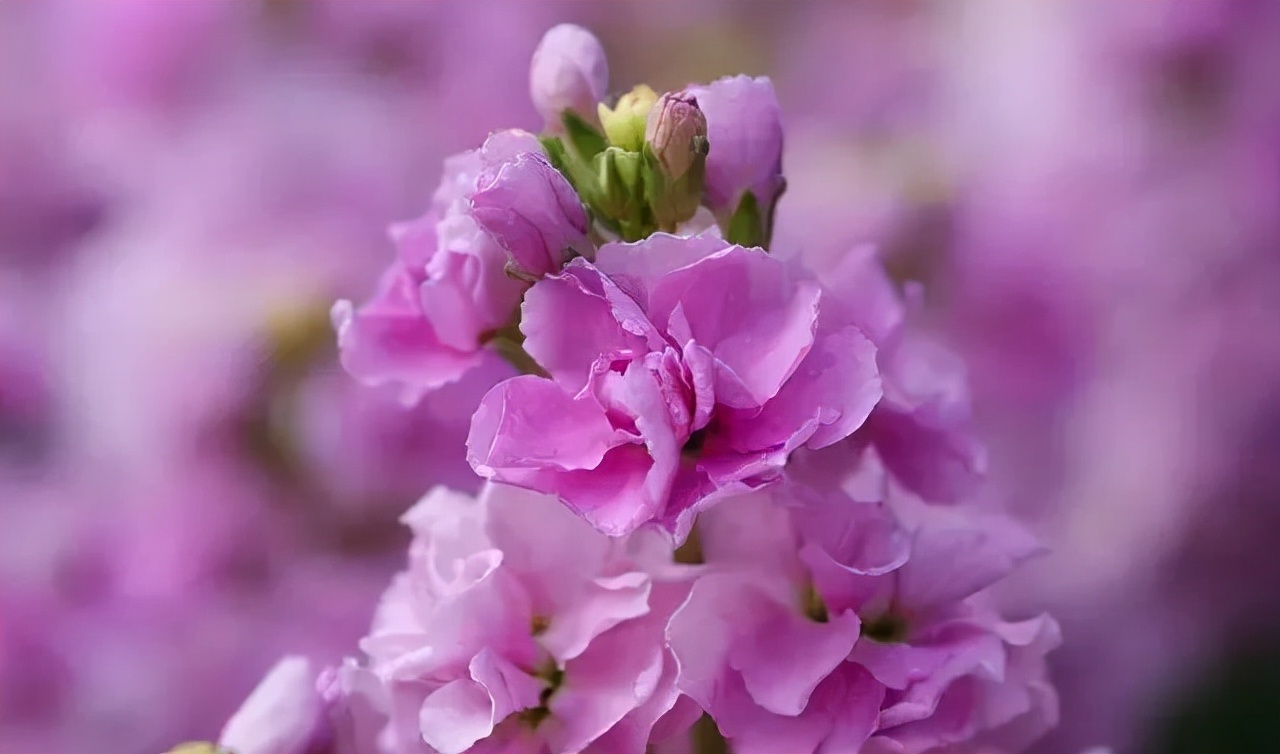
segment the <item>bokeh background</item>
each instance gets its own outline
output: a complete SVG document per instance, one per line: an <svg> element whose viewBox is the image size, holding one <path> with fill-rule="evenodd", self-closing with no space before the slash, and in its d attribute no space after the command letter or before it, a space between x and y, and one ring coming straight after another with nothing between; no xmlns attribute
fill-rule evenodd
<svg viewBox="0 0 1280 754"><path fill-rule="evenodd" d="M337 297L364 298L391 254L384 227L424 210L443 156L477 145L492 128L541 126L527 95L527 61L542 32L562 20L589 25L606 43L616 91L644 81L661 90L736 72L771 75L785 111L787 190L774 246L821 260L873 242L898 280L923 284L923 318L964 354L992 457L984 504L1014 510L1054 548L1001 593L1010 613L1052 610L1063 623L1066 645L1052 657L1064 722L1035 752L1061 754L1104 743L1122 754L1275 754L1280 745L1280 9L1274 0L868 2L772 0L602 2L360 0L3 0L0 4L0 753L107 754L163 751L179 741L211 737L279 654L300 651L329 661L350 650L406 544L395 518L433 483L475 488L461 448L475 396L450 388L405 412L393 396L358 386L337 368L327 309Z"/></svg>

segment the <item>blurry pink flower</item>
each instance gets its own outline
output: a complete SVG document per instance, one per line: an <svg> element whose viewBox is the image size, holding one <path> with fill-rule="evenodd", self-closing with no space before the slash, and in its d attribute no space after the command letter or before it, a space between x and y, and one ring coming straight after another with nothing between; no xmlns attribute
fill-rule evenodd
<svg viewBox="0 0 1280 754"><path fill-rule="evenodd" d="M357 309L348 301L339 301L332 310L345 368L364 383L401 385L407 400L416 401L423 394L455 380L493 355L483 347L492 334L512 321L527 283L508 275L508 264L527 278L557 270L566 248L583 244L587 217L567 182L545 162L537 139L527 132L512 130L493 133L481 148L450 158L428 214L417 220L394 226L390 232L398 253L371 300Z"/></svg>
<svg viewBox="0 0 1280 754"><path fill-rule="evenodd" d="M965 366L960 358L940 341L909 323L909 302L904 303L870 246L849 251L833 268L819 276L828 292L825 304L860 326L876 345L885 394L865 424L850 440L823 452L817 461L829 466L851 468L856 464L852 457L870 445L895 479L909 490L932 502L956 503L975 492L986 471L986 450L976 436Z"/></svg>
<svg viewBox="0 0 1280 754"><path fill-rule="evenodd" d="M155 108L160 109L197 99L224 70L218 65L237 42L243 43L253 19L247 8L207 2L84 3L69 1L50 3L47 34L57 57L55 63L58 89L75 113L84 116L100 111Z"/></svg>
<svg viewBox="0 0 1280 754"><path fill-rule="evenodd" d="M676 705L675 667L661 639L667 618L688 591L683 579L660 578L645 571L642 545L601 536L550 498L491 484L475 499L437 488L403 518L414 531L408 569L397 577L381 603L370 635L360 643L368 662L344 668L350 694L366 697L388 717L382 740L394 751L435 751L444 754L467 752L643 752L653 728L664 716L673 734L692 722L692 708Z"/></svg>
<svg viewBox="0 0 1280 754"><path fill-rule="evenodd" d="M854 502L842 494L792 488L737 498L704 515L698 522L707 569L671 621L667 635L680 666L679 687L709 712L736 752L828 751L924 752L990 735L1032 736L1054 722L1054 694L1044 681L1043 654L1057 644L1056 625L1048 618L1006 624L984 609L974 595L1004 576L1036 549L1033 541L1001 520L967 519L947 509Z"/></svg>
<svg viewBox="0 0 1280 754"><path fill-rule="evenodd" d="M790 453L801 446L822 447L844 438L860 426L881 396L873 346L857 327L825 315L822 289L798 270L760 251L744 249L708 235L684 238L659 233L641 242L608 244L599 250L595 264L576 259L559 275L540 281L527 293L521 325L527 351L552 377L522 376L503 382L487 394L474 418L468 444L472 465L484 477L557 495L601 531L619 537L652 520L683 538L696 511L723 497L776 481Z"/></svg>

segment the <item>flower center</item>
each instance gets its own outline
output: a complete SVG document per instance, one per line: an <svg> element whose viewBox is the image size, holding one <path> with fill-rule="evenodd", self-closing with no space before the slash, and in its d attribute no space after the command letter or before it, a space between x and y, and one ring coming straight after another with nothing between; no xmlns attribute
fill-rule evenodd
<svg viewBox="0 0 1280 754"><path fill-rule="evenodd" d="M707 440L709 427L702 427L704 428L692 432L682 448L682 456L688 459L696 459L700 454Z"/></svg>
<svg viewBox="0 0 1280 754"><path fill-rule="evenodd" d="M861 635L867 638L880 643L902 643L907 639L908 628L906 620L889 612L872 620L864 621L861 626Z"/></svg>
<svg viewBox="0 0 1280 754"><path fill-rule="evenodd" d="M544 687L539 695L539 702L537 706L526 709L519 713L519 719L530 727L535 729L552 714L548 704L551 697L563 683L565 675L563 670L558 667L553 662L549 662L535 673L535 677L544 682Z"/></svg>
<svg viewBox="0 0 1280 754"><path fill-rule="evenodd" d="M828 610L820 595L818 593L815 587L811 584L807 589L804 599L804 612L807 617L817 623L826 623L830 621Z"/></svg>

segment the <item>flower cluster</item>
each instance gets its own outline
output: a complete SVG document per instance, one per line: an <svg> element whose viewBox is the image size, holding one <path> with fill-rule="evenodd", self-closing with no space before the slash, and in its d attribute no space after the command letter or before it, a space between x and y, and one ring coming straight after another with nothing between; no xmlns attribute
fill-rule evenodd
<svg viewBox="0 0 1280 754"><path fill-rule="evenodd" d="M660 95L643 85L607 103L608 68L599 42L582 28L561 26L548 32L532 60L531 90L546 132L497 131L478 149L451 159L425 216L391 229L396 255L371 301L333 309L344 366L363 383L396 386L410 404L500 358L519 373L494 385L475 406L467 445L472 468L487 481L477 497L437 487L403 517L413 534L407 566L385 593L359 655L275 703L289 715L240 714L223 745L288 754L341 749L403 753L635 754L684 744L700 718L738 754L837 752L873 754L1013 750L1055 723L1056 701L1043 660L1059 638L1052 618L1005 621L988 606L984 591L1038 551L1035 541L1006 519L965 509L986 464L970 425L963 369L951 353L911 325L910 306L866 248L819 272L770 248L773 210L783 190L781 114L769 80L735 77ZM285 683L268 678L268 697Z"/></svg>

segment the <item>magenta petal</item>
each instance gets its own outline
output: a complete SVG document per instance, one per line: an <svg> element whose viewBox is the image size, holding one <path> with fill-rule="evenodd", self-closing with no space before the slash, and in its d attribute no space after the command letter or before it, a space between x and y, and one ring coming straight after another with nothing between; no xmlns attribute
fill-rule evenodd
<svg viewBox="0 0 1280 754"><path fill-rule="evenodd" d="M219 739L220 745L245 754L305 754L321 723L321 701L315 690L316 673L306 658L291 656L283 659L274 666L225 725Z"/></svg>
<svg viewBox="0 0 1280 754"><path fill-rule="evenodd" d="M604 50L598 39L588 30L574 24L560 24L547 31L535 50L530 68L530 95L535 106L552 131L562 129L561 118L565 111L572 111L589 122L597 118L596 104L604 98L608 85L608 65Z"/></svg>
<svg viewBox="0 0 1280 754"><path fill-rule="evenodd" d="M714 709L720 697L723 679L728 671L727 660L731 647L749 616L757 609L768 610L768 598L742 579L726 574L712 573L697 579L684 603L674 613L666 628L666 638L676 658L680 671L677 683L681 690L695 700L705 709Z"/></svg>
<svg viewBox="0 0 1280 754"><path fill-rule="evenodd" d="M484 332L491 328L491 324L483 318L473 305L473 289L480 273L478 260L467 255L447 253L441 255L440 278L425 280L420 289L421 305L423 313L440 337L441 341L456 349L474 350Z"/></svg>
<svg viewBox="0 0 1280 754"><path fill-rule="evenodd" d="M633 359L647 351L644 340L624 329L613 316L611 304L603 295L588 291L579 277L574 275L561 275L539 281L525 295L520 328L526 337L524 345L526 351L557 380L570 389L577 390L584 385L597 360Z"/></svg>
<svg viewBox="0 0 1280 754"><path fill-rule="evenodd" d="M596 637L622 622L642 616L649 612L649 597L652 584L648 575L638 572L631 572L612 577L596 579L579 592L570 607L559 612L540 638L540 644L559 661L569 660L582 654Z"/></svg>
<svg viewBox="0 0 1280 754"><path fill-rule="evenodd" d="M493 720L496 724L512 713L537 706L542 688L542 683L505 658L488 649L483 649L473 658L469 668L472 679L484 686L491 700Z"/></svg>
<svg viewBox="0 0 1280 754"><path fill-rule="evenodd" d="M885 695L885 689L865 671L850 663L845 663L823 682L814 693L810 702L811 713L825 713L831 721L831 727L820 749L821 754L862 754L864 744L875 730L879 722L879 714Z"/></svg>
<svg viewBox="0 0 1280 754"><path fill-rule="evenodd" d="M729 740L733 754L817 754L830 726L827 716L784 716L767 712L756 706L743 687L741 677L731 676L725 683L713 718L721 731Z"/></svg>
<svg viewBox="0 0 1280 754"><path fill-rule="evenodd" d="M611 243L601 246L595 256L595 266L644 308L649 308L649 293L652 286L666 274L695 263L730 246L726 240L710 234L684 237L663 233L656 233L643 240L629 243Z"/></svg>
<svg viewBox="0 0 1280 754"><path fill-rule="evenodd" d="M876 254L875 247L861 246L841 256L839 262L829 273L822 276L824 283L824 316L831 315L833 321L853 323L878 345L883 345L901 329L905 319L905 307Z"/></svg>
<svg viewBox="0 0 1280 754"><path fill-rule="evenodd" d="M598 466L618 438L599 404L588 398L576 399L554 382L540 377L526 375L513 378L497 385L487 393L473 418L471 431L467 442L470 461L479 474L503 481L505 469L532 469L549 467L563 470L592 469Z"/></svg>
<svg viewBox="0 0 1280 754"><path fill-rule="evenodd" d="M881 383L875 361L876 347L855 328L849 327L819 338L815 347L775 397L759 413L729 412L725 415L726 435L733 448L741 452L774 448L781 448L788 452L805 443L814 448L820 448L845 438L865 422L881 397Z"/></svg>
<svg viewBox="0 0 1280 754"><path fill-rule="evenodd" d="M493 132L486 139L479 152L481 166L485 168L494 167L504 163L515 161L520 155L530 153L534 154L541 153L542 147L536 135L523 129L513 128Z"/></svg>
<svg viewBox="0 0 1280 754"><path fill-rule="evenodd" d="M927 517L915 535L910 558L900 571L898 586L898 602L903 609L923 612L962 600L1008 575L1018 564L1043 551L1042 545L1024 529L1005 517L968 515L937 507L926 510Z"/></svg>
<svg viewBox="0 0 1280 754"><path fill-rule="evenodd" d="M868 422L867 432L890 471L908 488L930 501L954 502L973 492L982 480L986 470L985 448L975 435L964 368L957 355L924 337L898 337L881 354L885 385L885 399Z"/></svg>
<svg viewBox="0 0 1280 754"><path fill-rule="evenodd" d="M530 576L522 580L530 597L535 614L551 616L565 604L575 600L585 578L600 572L613 548L613 543L595 532L589 524L552 496L504 485L487 485L480 494L489 511L484 524L493 546L501 550L503 567L516 573Z"/></svg>
<svg viewBox="0 0 1280 754"><path fill-rule="evenodd" d="M771 604L768 609L771 615L755 615L754 632L735 643L728 658L730 666L740 672L748 692L762 708L781 715L798 715L804 710L814 689L848 656L859 636L861 621L851 610L832 617L828 622L820 623L803 616L790 605Z"/></svg>
<svg viewBox="0 0 1280 754"><path fill-rule="evenodd" d="M779 103L769 78L740 76L722 78L708 85L693 87L690 91L696 98L706 118L711 149L706 161L706 205L718 212L733 212L743 191L754 192L761 208L769 208L783 185L781 167L783 136Z"/></svg>
<svg viewBox="0 0 1280 754"><path fill-rule="evenodd" d="M437 254L437 234L436 227L441 217L436 213L430 212L413 220L391 224L386 233L395 246L396 258L410 273L415 279L420 280L426 267Z"/></svg>
<svg viewBox="0 0 1280 754"><path fill-rule="evenodd" d="M332 314L344 368L356 378L369 385L402 384L415 398L425 392L456 380L477 362L476 354L463 352L445 346L423 314L418 302L418 284L404 267L397 265L387 271L373 300L357 309L344 300L335 304Z"/></svg>
<svg viewBox="0 0 1280 754"><path fill-rule="evenodd" d="M537 705L542 684L507 661L486 649L475 656L470 665L471 678L454 680L428 695L419 712L418 721L423 741L441 754L460 754L493 733L495 726L510 714Z"/></svg>
<svg viewBox="0 0 1280 754"><path fill-rule="evenodd" d="M534 278L557 273L576 251L586 247L587 217L574 189L541 153L530 152L483 172L476 182L476 191L471 196L471 216L506 252L511 262L522 274Z"/></svg>
<svg viewBox="0 0 1280 754"><path fill-rule="evenodd" d="M565 683L551 698L549 706L561 725L556 750L573 752L580 751L615 725L629 713L645 703L656 692L663 673L665 651L662 645L660 628L638 619L619 625L596 638L586 652L565 664Z"/></svg>
<svg viewBox="0 0 1280 754"><path fill-rule="evenodd" d="M611 536L623 536L630 533L654 516L665 498L651 490L661 488L670 473L657 468L652 457L642 445L619 445L610 450L596 469L556 473L550 483L552 491L560 496L572 510L582 516L600 531Z"/></svg>
<svg viewBox="0 0 1280 754"><path fill-rule="evenodd" d="M906 644L888 644L868 640L859 643L852 652L850 660L862 667L888 688L900 690L906 689L911 683L925 679L939 668L947 658L946 650L929 647L917 647Z"/></svg>
<svg viewBox="0 0 1280 754"><path fill-rule="evenodd" d="M460 754L493 732L494 725L492 701L482 685L470 679L458 679L446 684L429 695L421 707L418 720L422 738L431 748L442 754Z"/></svg>
<svg viewBox="0 0 1280 754"><path fill-rule="evenodd" d="M519 306L520 297L527 284L512 278L505 271L506 253L467 216L451 214L433 230L439 233L441 247L426 269L427 276L420 289L423 312L444 341L460 349L473 351L485 338L486 334L505 325Z"/></svg>
<svg viewBox="0 0 1280 754"><path fill-rule="evenodd" d="M954 683L968 682L968 676L985 667L993 669L993 675L1002 675L1005 655L1003 646L997 636L979 629L965 626L950 627L946 634L928 648L916 648L922 653L917 657L900 657L893 661L910 669L911 665L928 674L915 680L881 715L881 724L883 728L926 720L935 714L944 695ZM888 658L880 658L880 671L889 674Z"/></svg>
<svg viewBox="0 0 1280 754"><path fill-rule="evenodd" d="M821 289L811 281L795 279L789 265L760 251L730 247L691 265L668 273L650 290L649 315L657 327L667 330L681 346L692 340L710 350L720 366L715 392L720 402L743 408L760 406L775 395L812 346Z"/></svg>

